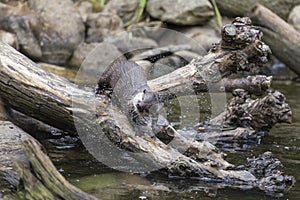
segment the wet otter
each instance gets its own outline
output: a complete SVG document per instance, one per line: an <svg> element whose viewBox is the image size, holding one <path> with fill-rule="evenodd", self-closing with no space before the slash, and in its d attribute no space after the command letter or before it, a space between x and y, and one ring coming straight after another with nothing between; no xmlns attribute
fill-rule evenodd
<svg viewBox="0 0 300 200"><path fill-rule="evenodd" d="M97 94L101 93L105 90L112 90L111 97L113 102L117 104L130 118L134 123L134 127L142 126L142 132L146 132L151 130L152 123L151 116L150 112L156 112L156 107L154 106L158 104L157 96L150 88L147 84L147 80L146 75L143 69L138 65L134 62L125 60L118 60L113 62L109 68L103 73L98 82L96 90ZM140 128L138 132L141 132ZM147 126L148 128L144 127Z"/></svg>

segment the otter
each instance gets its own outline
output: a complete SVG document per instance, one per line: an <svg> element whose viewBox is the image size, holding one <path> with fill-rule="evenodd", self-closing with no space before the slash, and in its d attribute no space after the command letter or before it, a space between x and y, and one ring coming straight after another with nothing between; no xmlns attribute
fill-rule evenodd
<svg viewBox="0 0 300 200"><path fill-rule="evenodd" d="M118 105L129 117L136 127L143 126L139 128L138 132L143 132L147 131L152 130L151 127L146 128L145 126L152 126L152 119L151 115L156 112L158 103L158 99L156 95L147 84L147 80L146 75L142 67L138 65L134 62L126 60L117 60L112 63L106 71L102 75L99 79L96 89L96 94L100 94L107 90L111 90L111 95L112 101Z"/></svg>

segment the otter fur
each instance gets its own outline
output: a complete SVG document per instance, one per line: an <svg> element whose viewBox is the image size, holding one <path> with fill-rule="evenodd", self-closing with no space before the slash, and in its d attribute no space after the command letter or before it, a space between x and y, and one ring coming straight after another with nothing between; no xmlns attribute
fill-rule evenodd
<svg viewBox="0 0 300 200"><path fill-rule="evenodd" d="M117 60L111 64L109 68L104 72L100 78L96 89L96 93L98 94L103 92L103 90L112 90L111 96L113 103L117 104L129 117L134 124L135 127L142 126L143 132L152 126L151 113L149 112L153 111L156 112L156 106L158 103L157 96L150 88L147 84L147 80L146 75L143 69L138 65L134 62L125 60ZM148 128L144 127L148 125Z"/></svg>

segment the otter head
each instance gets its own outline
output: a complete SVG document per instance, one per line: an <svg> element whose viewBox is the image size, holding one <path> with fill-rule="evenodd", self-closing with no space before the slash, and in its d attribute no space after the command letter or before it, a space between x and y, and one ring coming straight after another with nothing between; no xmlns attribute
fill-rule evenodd
<svg viewBox="0 0 300 200"><path fill-rule="evenodd" d="M136 105L138 110L140 111L138 112L144 112L144 111L148 112L150 110L151 106L152 106L158 103L157 97L155 93L151 91L147 91L146 88L143 92L142 98L139 100L138 101Z"/></svg>

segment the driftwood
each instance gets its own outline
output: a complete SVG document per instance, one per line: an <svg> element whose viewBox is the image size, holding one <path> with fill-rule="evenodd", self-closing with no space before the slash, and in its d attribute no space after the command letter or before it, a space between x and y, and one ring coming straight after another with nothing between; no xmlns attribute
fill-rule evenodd
<svg viewBox="0 0 300 200"><path fill-rule="evenodd" d="M23 150L26 156L27 161L16 159L14 163L16 170L20 176L20 181L18 186L19 190L18 195L11 196L7 196L6 199L25 199L32 200L49 199L53 200L58 199L72 200L74 199L83 200L81 199L90 200L96 200L98 199L80 190L72 185L58 172L48 156L42 152L40 144L33 138L29 138L22 141L23 146Z"/></svg>
<svg viewBox="0 0 300 200"><path fill-rule="evenodd" d="M45 71L18 52L5 44L1 43L1 51L0 55L1 65L1 69L0 73L1 79L1 94L6 103L13 108L63 130L74 132L75 128L73 123L72 108L72 95L76 95L75 100L77 104L84 104L89 99L95 96L93 93L82 90L67 80L49 73ZM98 111L97 114L100 117L94 123L100 124L106 132L111 140L121 147L133 152L147 152L147 157L143 156L143 162L154 163L156 167L167 167L173 174L188 175L189 170L196 176L206 176L219 179L229 178L255 181L255 178L245 171L235 173L234 171L222 169L217 169L198 162L180 153L179 151L168 146L156 139L139 137L135 136L134 131L125 115L111 105L102 97L96 99ZM212 155L205 159L215 161L220 166L228 166L227 162L223 160L222 156L217 156L218 152L214 152L216 148L208 149L209 145L194 142L189 144L195 150L188 153L200 160L204 157L200 152L208 152L203 155ZM89 118L82 118L86 123L82 127L91 129ZM91 111L88 110L89 106L86 106L87 109L82 111L76 109L76 112L83 112L84 116ZM92 132L87 132L87 137L91 137L98 132L92 129ZM185 139L187 143L192 141ZM118 119L114 118L118 115ZM81 137L82 140L86 139Z"/></svg>
<svg viewBox="0 0 300 200"><path fill-rule="evenodd" d="M250 94L261 95L265 93L268 89L270 89L272 77L271 76L257 75L255 76L248 76L245 78L234 78L236 79L229 78L225 78L222 80L226 92L232 92L236 89L242 89L249 93Z"/></svg>
<svg viewBox="0 0 300 200"><path fill-rule="evenodd" d="M0 93L7 105L19 111L65 131L72 133L79 132L81 140L85 143L92 141L95 152L102 152L102 148L107 140L114 145L112 150L117 152L121 149L126 151L126 155L135 159L138 163L133 172L157 169L165 169L169 175L202 177L207 180L224 182L230 185L249 185L257 188L258 178L245 170L238 170L232 165L225 161L220 151L208 142L198 142L180 135L174 130L174 138L170 145L166 145L158 139L145 135L139 136L134 130L125 114L112 104L108 98L103 96L95 96L92 90L81 89L67 80L47 72L6 44L0 43ZM248 70L262 63L266 62L266 58L270 50L261 40L261 32L252 26L249 18L237 18L232 25L225 26L223 32L223 40L211 50L208 55L198 59L168 75L155 80L160 91L172 89L178 90L182 86L198 90L212 86L226 76L238 70ZM168 85L165 79L172 80L173 85ZM73 120L80 126L75 127ZM139 154L131 154L132 151ZM121 165L125 165L121 159Z"/></svg>
<svg viewBox="0 0 300 200"><path fill-rule="evenodd" d="M255 140L268 133L271 128L277 123L291 123L292 117L291 109L287 103L284 95L277 91L271 92L264 97L259 99L253 100L248 93L241 89L238 89L233 92L234 97L228 104L225 111L218 116L208 122L205 122L199 125L198 130L197 139L216 142L224 142L228 141L232 142L236 140L248 140L250 139ZM222 124L222 130L216 131L211 131L211 126L215 126L217 124Z"/></svg>
<svg viewBox="0 0 300 200"><path fill-rule="evenodd" d="M205 91L210 91L219 90L215 88L223 85L216 84L224 77L238 71L248 71L253 68L257 67L266 62L270 51L269 47L261 41L262 33L255 27L251 25L251 20L248 18L236 18L232 24L225 25L222 31L222 41L213 47L205 57L193 59L190 64L178 69L173 72L150 81L148 81L148 84L153 91L159 92L162 99L167 99L174 94L178 96L189 94L192 92L195 94Z"/></svg>
<svg viewBox="0 0 300 200"><path fill-rule="evenodd" d="M31 136L10 122L8 121L0 121L0 178L5 180L12 185L16 186L18 181L18 175L15 170L13 166L13 162L15 158L22 159L26 158L25 157L24 151L22 149L22 140L28 138L32 138Z"/></svg>
<svg viewBox="0 0 300 200"><path fill-rule="evenodd" d="M299 65L300 61L300 33L296 31L293 27L268 9L261 5L256 5L251 11L250 16L254 24L260 27L260 29L264 34L264 41L271 47L272 51L277 58L288 66L291 70L300 75L300 69Z"/></svg>
<svg viewBox="0 0 300 200"><path fill-rule="evenodd" d="M250 94L254 94L259 96L264 94L268 89L270 89L272 77L270 76L258 75L254 76L249 76L241 78L222 78L221 81L214 83L210 88L205 86L196 88L198 90L189 89L184 91L182 85L175 86L177 80L175 79L168 80L168 84L166 84L166 81L162 83L160 79L156 79L148 81L148 83L153 91L157 92L158 96L159 96L161 101L163 101L184 95L193 95L205 92L215 93L226 92L232 92L236 89L242 89L246 91ZM177 75L173 75L180 77L180 72L176 71Z"/></svg>

